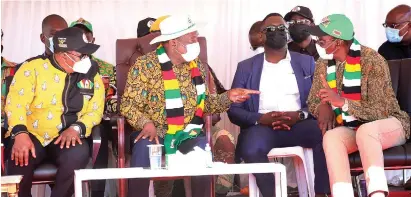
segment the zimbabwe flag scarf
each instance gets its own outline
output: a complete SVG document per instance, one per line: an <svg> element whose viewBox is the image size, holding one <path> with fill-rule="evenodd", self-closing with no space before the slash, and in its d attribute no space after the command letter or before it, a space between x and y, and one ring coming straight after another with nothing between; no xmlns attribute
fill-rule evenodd
<svg viewBox="0 0 411 197"><path fill-rule="evenodd" d="M361 61L360 44L355 38L350 47L344 68L342 89L340 96L347 99L355 101L361 101ZM349 115L347 112L343 112L341 108L339 108L332 106L336 116L336 120L339 125L346 126L352 129L356 130L362 123L353 116ZM326 78L329 86L338 94L338 91L336 85L336 60L329 60L327 70L327 76Z"/></svg>
<svg viewBox="0 0 411 197"><path fill-rule="evenodd" d="M167 121L168 129L165 136L164 142L166 154L172 154L176 153L178 146L185 140L197 137L200 133L204 124L203 115L205 96L205 85L196 62L194 61L189 62L191 75L191 79L196 88L197 94L197 107L194 115L189 124L184 129L184 108L181 93L180 86L172 67L173 65L166 53L164 48L161 44L156 51L161 67L163 81L164 81L166 117Z"/></svg>

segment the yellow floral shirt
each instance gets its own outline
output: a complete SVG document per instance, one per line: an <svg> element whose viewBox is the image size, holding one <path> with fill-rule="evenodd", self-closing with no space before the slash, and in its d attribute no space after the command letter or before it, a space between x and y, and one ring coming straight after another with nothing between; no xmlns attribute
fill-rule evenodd
<svg viewBox="0 0 411 197"><path fill-rule="evenodd" d="M105 92L102 80L97 70L97 65L93 65L91 69L95 74L91 71L87 74L81 74L77 73L67 74L56 62L53 56L32 59L24 63L15 74L6 100L6 112L8 119L9 130L5 137L16 135L22 132L29 132L35 136L45 147L48 144L63 131L72 125L78 125L80 128L80 137L86 137L90 135L93 126L99 124L103 115Z"/></svg>
<svg viewBox="0 0 411 197"><path fill-rule="evenodd" d="M138 58L129 71L124 93L121 99L120 110L122 115L124 115L131 126L140 131L147 122L153 121L156 127L159 136L163 137L167 131L167 127L165 109L164 86L162 78L161 68L155 51ZM190 69L188 63L180 65L173 65L173 70L180 85L184 108L185 126L191 121L196 109L196 90L194 85L191 80ZM231 103L226 92L219 95L209 93L208 87L206 84L206 95L205 108L204 112L210 114L221 113L227 110ZM205 78L205 68L197 58L196 60L202 74L204 80Z"/></svg>

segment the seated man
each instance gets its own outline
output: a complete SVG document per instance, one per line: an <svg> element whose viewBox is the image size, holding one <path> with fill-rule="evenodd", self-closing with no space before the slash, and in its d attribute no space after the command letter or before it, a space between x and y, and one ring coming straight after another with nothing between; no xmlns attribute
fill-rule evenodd
<svg viewBox="0 0 411 197"><path fill-rule="evenodd" d="M410 138L410 118L407 113L401 110L392 87L389 68L385 59L372 49L360 44L354 37L354 26L349 18L341 14L333 14L324 18L319 25L310 28L311 34L318 37L318 49L321 59L317 63L312 87L308 99L309 111L319 119L325 118L334 118L338 125L335 129L328 129L324 136L323 144L332 188L332 196L337 197L355 197L351 182L349 159L348 155L359 150L366 182L368 197L388 197L388 188L387 181L384 171L384 161L383 150L404 144ZM333 109L335 113L324 113L323 108Z"/></svg>
<svg viewBox="0 0 411 197"><path fill-rule="evenodd" d="M56 33L53 38L54 54L47 58L43 57L35 58L23 63L21 67L16 73L10 87L10 91L6 100L6 113L8 118L9 130L6 135L9 139L7 146L7 171L7 175L24 175L19 187L19 196L25 197L30 196L34 169L46 159L54 162L58 168L51 197L64 197L71 196L74 191L74 170L86 167L89 160L89 146L85 138L89 136L93 127L100 123L104 108L104 91L103 84L96 65L91 62L88 56L96 51L100 46L86 42L83 38L84 34L79 28L67 28Z"/></svg>
<svg viewBox="0 0 411 197"><path fill-rule="evenodd" d="M130 70L120 108L121 112L127 120L137 131L133 133L131 138L134 142L132 150L131 167L149 167L150 165L147 145L154 143L164 143L166 154L172 154L179 150L184 154L189 152L196 146L205 149L206 140L201 131L204 123L203 118L203 113L220 113L228 109L232 102L242 102L249 98L249 94L256 94L260 92L240 88L230 90L220 95L210 94L205 82L205 67L198 58L200 48L197 38L198 34L195 25L189 17L170 16L161 23L161 35L155 38L151 43L161 42L160 47L156 50L138 58L135 64ZM128 194L134 197L139 196L148 197L149 179L130 179ZM192 177L193 197L210 196L209 177Z"/></svg>
<svg viewBox="0 0 411 197"><path fill-rule="evenodd" d="M309 117L306 102L311 87L312 77L314 70L314 59L309 56L289 51L287 47L288 28L281 14L274 13L269 15L263 20L262 29L265 39L264 47L265 52L239 63L231 88L246 88L260 91L261 95L252 95L249 101L241 104L233 104L228 113L230 120L241 128L238 145L243 160L247 163L262 163L269 162L267 155L272 148L298 146L313 149L314 158L315 188L316 193L321 195L329 193L328 173L323 169L327 169L322 144L322 136L317 121ZM274 174L256 174L257 184L264 197L272 197L274 193Z"/></svg>

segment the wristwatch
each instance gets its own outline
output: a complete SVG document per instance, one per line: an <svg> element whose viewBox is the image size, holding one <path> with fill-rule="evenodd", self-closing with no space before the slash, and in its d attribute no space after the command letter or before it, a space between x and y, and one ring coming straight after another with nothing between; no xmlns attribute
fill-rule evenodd
<svg viewBox="0 0 411 197"><path fill-rule="evenodd" d="M300 114L298 114L299 116L299 120L305 120L305 113L304 112L300 110L301 111L296 111Z"/></svg>
<svg viewBox="0 0 411 197"><path fill-rule="evenodd" d="M348 110L348 100L346 99L344 99L344 105L341 107L342 111L347 112Z"/></svg>

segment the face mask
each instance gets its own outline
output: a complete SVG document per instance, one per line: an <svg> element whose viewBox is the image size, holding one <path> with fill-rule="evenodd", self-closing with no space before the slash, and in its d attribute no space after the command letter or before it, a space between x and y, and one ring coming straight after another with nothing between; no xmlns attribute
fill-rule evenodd
<svg viewBox="0 0 411 197"><path fill-rule="evenodd" d="M291 38L294 42L299 43L300 43L306 40L310 35L310 34L307 29L308 29L309 26L304 24L294 24L296 25L291 25L289 29Z"/></svg>
<svg viewBox="0 0 411 197"><path fill-rule="evenodd" d="M199 56L200 52L200 46L198 42L194 42L196 43L187 44L186 46L187 52L185 54L181 54L184 60L188 62L189 62L195 59Z"/></svg>
<svg viewBox="0 0 411 197"><path fill-rule="evenodd" d="M53 41L53 37L50 37L48 38L49 46L47 46L48 48L51 52L52 53L54 53ZM46 35L45 37L47 38Z"/></svg>
<svg viewBox="0 0 411 197"><path fill-rule="evenodd" d="M287 44L288 40L288 33L285 31L276 30L276 31L266 33L266 37L265 46L266 44L269 48L276 49L280 49L284 47Z"/></svg>
<svg viewBox="0 0 411 197"><path fill-rule="evenodd" d="M321 58L325 60L331 60L333 59L333 55L336 50L335 49L332 53L328 54L326 53L326 49L331 46L331 43L328 47L324 48L322 47L318 44L316 44L316 48L318 53L320 57Z"/></svg>
<svg viewBox="0 0 411 197"><path fill-rule="evenodd" d="M408 32L408 31L402 36L399 35L400 31L404 28L408 26L408 22L407 25L406 25L400 29L395 29L390 27L386 27L385 31L386 33L387 40L392 43L397 43L401 42L403 38Z"/></svg>
<svg viewBox="0 0 411 197"><path fill-rule="evenodd" d="M91 62L88 56L84 58L77 62L74 61L71 57L66 54L67 57L74 62L75 62L72 68L74 72L85 74L88 72L91 67Z"/></svg>

